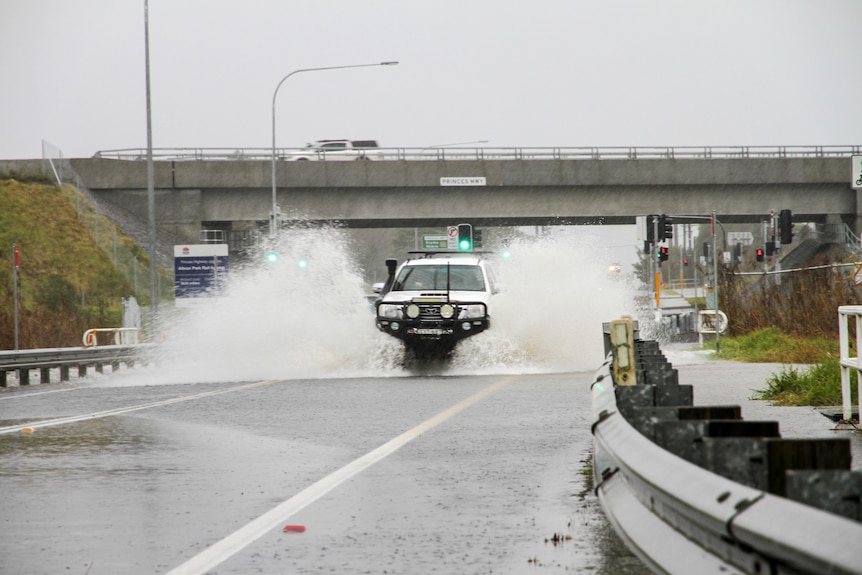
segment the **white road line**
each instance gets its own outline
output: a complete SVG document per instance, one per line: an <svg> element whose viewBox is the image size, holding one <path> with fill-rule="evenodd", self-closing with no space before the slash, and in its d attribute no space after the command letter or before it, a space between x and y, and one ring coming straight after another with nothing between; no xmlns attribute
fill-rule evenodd
<svg viewBox="0 0 862 575"><path fill-rule="evenodd" d="M275 383L281 380L268 380L224 389L206 392L164 400L87 414L33 422L0 428L0 435L18 432L26 428L34 429L71 423L118 415L192 400L259 387Z"/></svg>
<svg viewBox="0 0 862 575"><path fill-rule="evenodd" d="M172 570L166 575L201 575L225 561L266 533L279 526L290 517L329 492L345 481L357 475L367 468L391 454L403 446L467 408L491 395L517 377L513 374L497 382L409 430L320 480L234 532Z"/></svg>
<svg viewBox="0 0 862 575"><path fill-rule="evenodd" d="M46 394L72 391L80 389L88 389L84 387L70 387L68 388L58 389L54 389L46 391L39 391L28 393L17 393L13 395L6 396L0 395L0 401L24 398Z"/></svg>

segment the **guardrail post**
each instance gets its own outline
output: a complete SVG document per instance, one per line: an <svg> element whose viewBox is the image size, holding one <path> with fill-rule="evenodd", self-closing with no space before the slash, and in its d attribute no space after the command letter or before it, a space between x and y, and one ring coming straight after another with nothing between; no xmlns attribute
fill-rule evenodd
<svg viewBox="0 0 862 575"><path fill-rule="evenodd" d="M50 368L46 367L42 367L40 370L40 383L45 384L50 383Z"/></svg>
<svg viewBox="0 0 862 575"><path fill-rule="evenodd" d="M6 370L2 370L1 372L0 370L0 387L8 387L7 376L7 372Z"/></svg>
<svg viewBox="0 0 862 575"><path fill-rule="evenodd" d="M29 369L19 369L18 372L19 386L24 386L30 384L29 377Z"/></svg>
<svg viewBox="0 0 862 575"><path fill-rule="evenodd" d="M69 381L70 377L70 371L69 366L65 365L64 365L60 367L60 377L62 382L66 382Z"/></svg>

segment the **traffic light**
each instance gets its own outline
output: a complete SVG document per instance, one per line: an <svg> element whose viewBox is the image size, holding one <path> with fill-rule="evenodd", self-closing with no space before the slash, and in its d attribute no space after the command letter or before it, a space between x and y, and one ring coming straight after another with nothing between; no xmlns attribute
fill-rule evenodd
<svg viewBox="0 0 862 575"><path fill-rule="evenodd" d="M762 248L757 248L756 253L756 261L759 262L763 262L764 260L764 249Z"/></svg>
<svg viewBox="0 0 862 575"><path fill-rule="evenodd" d="M765 243L766 250L766 254L767 256L771 256L775 253L776 249L776 245L774 241L769 241Z"/></svg>
<svg viewBox="0 0 862 575"><path fill-rule="evenodd" d="M668 248L664 246L660 246L658 254L659 258L659 261L667 261L669 257Z"/></svg>
<svg viewBox="0 0 862 575"><path fill-rule="evenodd" d="M278 253L274 251L271 250L266 253L266 261L270 263L276 263L278 260Z"/></svg>
<svg viewBox="0 0 862 575"><path fill-rule="evenodd" d="M655 226L654 221L660 216L656 215L648 215L646 218L646 242L655 243ZM648 253L649 253L649 250L644 250Z"/></svg>
<svg viewBox="0 0 862 575"><path fill-rule="evenodd" d="M473 247L478 248L482 247L482 229L473 229Z"/></svg>
<svg viewBox="0 0 862 575"><path fill-rule="evenodd" d="M303 269L307 268L308 264L308 263L307 259L303 258L299 260L298 259L297 266L298 268Z"/></svg>
<svg viewBox="0 0 862 575"><path fill-rule="evenodd" d="M457 226L458 230L458 251L471 251L473 248L473 232L471 224L460 224Z"/></svg>
<svg viewBox="0 0 862 575"><path fill-rule="evenodd" d="M683 265L687 267L689 265L689 261L688 258L684 258L683 261Z"/></svg>
<svg viewBox="0 0 862 575"><path fill-rule="evenodd" d="M780 244L788 244L792 243L793 234L792 231L793 224L792 219L792 212L788 209L780 210L779 218Z"/></svg>
<svg viewBox="0 0 862 575"><path fill-rule="evenodd" d="M664 214L661 214L659 222L659 237L660 241L662 240L673 239L673 218Z"/></svg>

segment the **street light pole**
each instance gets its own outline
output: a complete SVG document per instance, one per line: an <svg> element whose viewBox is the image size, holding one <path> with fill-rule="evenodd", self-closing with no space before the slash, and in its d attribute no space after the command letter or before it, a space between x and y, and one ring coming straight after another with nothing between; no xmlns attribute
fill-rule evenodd
<svg viewBox="0 0 862 575"><path fill-rule="evenodd" d="M146 105L147 158L147 188L149 229L150 283L150 337L153 342L156 338L158 302L156 253L155 197L154 186L154 171L152 145L152 124L150 70L148 0L144 0L145 42Z"/></svg>
<svg viewBox="0 0 862 575"><path fill-rule="evenodd" d="M363 67L384 66L391 66L396 65L400 62L394 61L385 61L377 63L323 67L302 69L294 70L283 77L277 85L274 92L272 100L272 153L271 157L272 187L272 210L270 216L270 237L275 237L279 226L278 215L276 179L276 100L278 92L282 84L290 77L298 73Z"/></svg>

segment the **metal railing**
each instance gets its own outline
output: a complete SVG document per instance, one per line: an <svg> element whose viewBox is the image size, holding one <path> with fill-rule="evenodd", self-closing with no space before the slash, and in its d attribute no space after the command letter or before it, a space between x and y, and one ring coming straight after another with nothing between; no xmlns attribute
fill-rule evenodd
<svg viewBox="0 0 862 575"><path fill-rule="evenodd" d="M842 223L839 228L840 231L837 234L836 243L844 244L850 247L858 253L862 253L862 240L846 223Z"/></svg>
<svg viewBox="0 0 862 575"><path fill-rule="evenodd" d="M8 387L7 372L18 372L18 386L30 385L30 370L40 370L40 383L49 383L51 369L60 369L60 381L69 381L69 368L77 368L79 377L86 376L88 367L94 366L97 372L101 372L104 364L109 364L115 368L122 364L131 365L144 358L143 353L152 347L152 344L140 344L136 345L108 345L95 347L67 348L49 348L14 351L0 351L0 387Z"/></svg>
<svg viewBox="0 0 862 575"><path fill-rule="evenodd" d="M423 161L459 160L537 160L704 159L786 158L839 158L862 154L862 145L841 145L837 146L725 146L639 147L441 147L409 148L405 147L377 148L373 159ZM153 158L158 161L245 160L272 160L272 148L160 148L153 150ZM141 148L100 150L92 157L99 158L140 161L147 159L147 150ZM276 157L281 160L308 155L300 148L276 148ZM328 159L322 155L323 161L344 161L343 157L334 156Z"/></svg>
<svg viewBox="0 0 862 575"><path fill-rule="evenodd" d="M597 372L592 386L594 451L593 471L600 505L614 528L630 549L656 573L728 573L859 574L862 561L860 510L851 485L858 484L859 472L849 471L850 442L843 439L781 440L777 422L742 421L740 406L693 406L693 386L679 384L677 371L665 360L656 342L640 341L635 333L615 334L613 321L604 331L608 358ZM620 379L619 358L631 365L630 348L634 348L635 377ZM856 504L853 514L833 510L837 500Z"/></svg>
<svg viewBox="0 0 862 575"><path fill-rule="evenodd" d="M839 320L839 333L842 403L842 423L852 423L852 403L850 379L850 369L855 370L857 375L858 417L862 421L862 387L859 375L862 370L862 363L858 357L859 351L862 347L862 306L842 306L838 308ZM850 357L851 350L849 334L849 320L852 316L855 320L855 341L856 357ZM858 424L859 420L854 423Z"/></svg>

